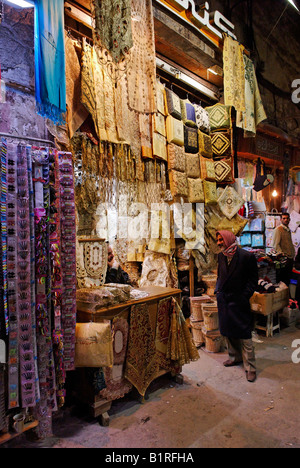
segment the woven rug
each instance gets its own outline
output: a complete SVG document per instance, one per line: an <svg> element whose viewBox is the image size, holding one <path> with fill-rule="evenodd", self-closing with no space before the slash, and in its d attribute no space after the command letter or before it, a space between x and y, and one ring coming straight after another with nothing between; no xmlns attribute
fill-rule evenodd
<svg viewBox="0 0 300 468"><path fill-rule="evenodd" d="M159 368L156 357L155 336L155 330L151 322L149 307L147 304L141 304L132 307L131 310L130 320L129 341L126 359L125 374L126 379L129 380L143 397L149 385L158 374Z"/></svg>

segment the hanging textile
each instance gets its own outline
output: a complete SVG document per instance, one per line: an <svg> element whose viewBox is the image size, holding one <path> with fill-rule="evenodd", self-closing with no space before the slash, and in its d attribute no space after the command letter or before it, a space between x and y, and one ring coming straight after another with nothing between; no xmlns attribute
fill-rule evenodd
<svg viewBox="0 0 300 468"><path fill-rule="evenodd" d="M99 54L97 54L95 48L90 46L85 39L83 43L82 60L81 101L92 116L98 138L102 141L108 141L114 143L119 143L116 123L114 94L114 84L110 79L107 70L99 58ZM105 56L106 50L101 53Z"/></svg>
<svg viewBox="0 0 300 468"><path fill-rule="evenodd" d="M64 0L35 0L35 91L38 114L47 117L55 123L64 123L65 119L64 115L66 111L66 84L65 61L64 32Z"/></svg>
<svg viewBox="0 0 300 468"><path fill-rule="evenodd" d="M62 290L63 286L62 277L61 231L60 226L60 188L58 174L58 162L56 150L50 149L49 154L50 212L49 223L50 221L50 242L51 264L51 298L53 331L52 333L53 349L55 360L56 388L58 406L62 407L65 401L65 383L66 375L64 361L64 339L62 327Z"/></svg>
<svg viewBox="0 0 300 468"><path fill-rule="evenodd" d="M117 63L127 56L133 44L132 40L131 17L131 0L91 0L91 11L94 22L93 29L93 38L96 46L102 48L106 48L110 53L114 62Z"/></svg>
<svg viewBox="0 0 300 468"><path fill-rule="evenodd" d="M246 108L245 95L245 68L243 58L243 46L229 36L226 36L224 42L223 58L224 78L224 100L226 106L234 106L237 112L238 111L244 112Z"/></svg>
<svg viewBox="0 0 300 468"><path fill-rule="evenodd" d="M8 287L7 280L7 219L6 215L7 193L8 189L7 184L7 167L8 163L7 158L7 144L6 139L2 138L1 143L1 197L0 201L1 207L1 237L2 257L1 284L2 300L3 310L1 311L2 317L2 322L4 319L5 325L5 333L4 330L1 332L7 335L9 322L8 319L7 291Z"/></svg>
<svg viewBox="0 0 300 468"><path fill-rule="evenodd" d="M76 309L76 230L75 207L74 182L74 178L72 160L72 153L58 152L58 172L60 188L60 202L61 224L60 222L61 236L62 266L63 270L62 281L63 286L62 291L62 327L64 339L64 363L66 371L74 370L75 352Z"/></svg>
<svg viewBox="0 0 300 468"><path fill-rule="evenodd" d="M131 51L132 59L127 73L128 99L129 108L141 113L154 113L157 111L156 96L156 62L155 51L154 28L153 12L151 0L131 0L132 18L132 27L133 47Z"/></svg>
<svg viewBox="0 0 300 468"><path fill-rule="evenodd" d="M50 258L50 242L49 240L50 228L48 221L50 213L49 163L49 149L32 147L32 160L34 199L35 239L35 270L36 312L37 354L40 390L40 398L36 406L34 413L39 422L38 433L41 438L47 437L52 435L52 411L57 411L55 374L51 332L51 281Z"/></svg>
<svg viewBox="0 0 300 468"><path fill-rule="evenodd" d="M66 93L67 115L67 122L69 134L69 137L72 138L74 134L88 117L88 112L81 102L80 98L81 88L81 73L80 58L77 53L75 46L71 37L70 37L66 31L65 36L66 77Z"/></svg>
<svg viewBox="0 0 300 468"><path fill-rule="evenodd" d="M261 97L258 85L254 64L250 58L244 54L243 58L245 66L245 87L246 109L244 112L237 112L237 120L236 125L244 130L244 137L255 137L258 124L267 118Z"/></svg>
<svg viewBox="0 0 300 468"><path fill-rule="evenodd" d="M7 196L7 223L8 227L7 232L7 266L8 288L8 296L7 300L8 304L9 329L8 348L8 409L19 407L19 360L18 339L19 335L18 292L17 268L23 265L18 258L18 246L16 241L17 225L17 213L20 207L17 206L17 153L16 148L12 145L8 144L8 178L9 188ZM23 176L26 176L26 170Z"/></svg>
<svg viewBox="0 0 300 468"><path fill-rule="evenodd" d="M141 395L144 395L149 385L158 375L159 367L156 359L155 336L155 328L151 320L149 308L148 304L141 304L132 307L130 317L129 341L126 359L125 378L132 383Z"/></svg>
<svg viewBox="0 0 300 468"><path fill-rule="evenodd" d="M5 379L4 368L0 363L0 431L6 429L7 425L6 415L5 394Z"/></svg>
<svg viewBox="0 0 300 468"><path fill-rule="evenodd" d="M182 366L200 358L197 349L194 344L189 330L180 307L174 298L170 298L165 300L160 301L158 307L158 314L156 323L153 322L153 317L147 304L141 304L132 307L130 317L130 325L128 349L126 359L125 376L135 387L143 397L148 387L153 380L160 375L162 369L168 371L179 372Z"/></svg>

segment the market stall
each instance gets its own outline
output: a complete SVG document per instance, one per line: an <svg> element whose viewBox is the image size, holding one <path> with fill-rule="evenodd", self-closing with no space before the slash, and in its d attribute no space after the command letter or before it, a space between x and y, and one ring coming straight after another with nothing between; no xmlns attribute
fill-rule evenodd
<svg viewBox="0 0 300 468"><path fill-rule="evenodd" d="M222 100L217 85L199 80L180 81L184 68L173 73L170 58L165 62L157 58L152 0L123 0L124 7L106 11L107 2L92 1L89 13L80 8L75 22L73 5L64 10L64 1L58 1L59 7L49 0L47 18L53 29L49 33L57 45L57 60L44 60L44 56L53 57L52 42L44 43L44 12L40 1L35 10L35 95L37 115L43 117L52 141L28 139L27 143L9 134L1 138L1 240L2 258L0 335L7 357L0 356L0 430L7 434L13 419L21 414L21 432L36 425L39 437L51 436L52 415L65 404L67 376L73 380L75 396L88 404L94 416L102 415L105 421L112 402L135 389L143 399L152 380L165 373L179 375L183 366L199 358L198 347L214 354L223 350L215 294L217 263L216 232L229 229L237 236L242 247L250 249L256 254L261 280L273 285L267 289L261 282L251 304L253 312L269 318L264 328L269 336L275 329L273 315L288 305L288 291L277 284L276 269L282 260L268 250L272 245L272 231L276 226L278 211L272 211L270 193L280 161L265 167L264 145L253 147L254 141L262 141L256 133L258 125L266 119L250 54L237 40L227 34L218 39L218 53L223 55ZM293 221L295 242L300 227L295 198L285 201L294 207ZM292 198L298 188L296 171L288 192ZM107 281L110 269L115 270L116 282ZM114 254L115 264L108 261L109 248Z"/></svg>

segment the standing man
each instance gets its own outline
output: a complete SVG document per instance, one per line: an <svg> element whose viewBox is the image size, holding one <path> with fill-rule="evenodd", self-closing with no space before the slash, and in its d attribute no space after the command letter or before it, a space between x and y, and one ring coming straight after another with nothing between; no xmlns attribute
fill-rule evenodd
<svg viewBox="0 0 300 468"><path fill-rule="evenodd" d="M283 213L281 216L281 225L276 228L274 233L273 246L277 253L280 253L287 257L287 261L284 267L281 267L280 275L279 280L285 283L289 287L291 277L294 263L295 249L292 240L291 232L289 228L290 218L289 213Z"/></svg>
<svg viewBox="0 0 300 468"><path fill-rule="evenodd" d="M246 375L248 381L253 383L256 379L256 362L254 346L252 341L253 321L253 314L250 307L250 299L257 288L258 284L258 271L256 259L254 255L238 247L234 234L229 231L219 231L217 234L217 244L220 249L220 253L218 257L218 277L216 286L216 290L221 334L226 338L228 347L229 359L224 364L225 368L237 365L243 362Z"/></svg>

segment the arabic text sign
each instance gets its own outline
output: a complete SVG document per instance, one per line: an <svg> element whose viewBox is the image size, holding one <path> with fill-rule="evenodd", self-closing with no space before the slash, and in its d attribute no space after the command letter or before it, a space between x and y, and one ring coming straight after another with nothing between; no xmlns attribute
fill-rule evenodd
<svg viewBox="0 0 300 468"><path fill-rule="evenodd" d="M196 26L201 31L218 40L223 38L221 34L226 33L235 39L237 39L234 33L235 26L223 15L218 11L211 13L209 11L209 3L205 2L202 10L198 10L193 0L156 0L160 3L166 6L169 6L184 19Z"/></svg>

